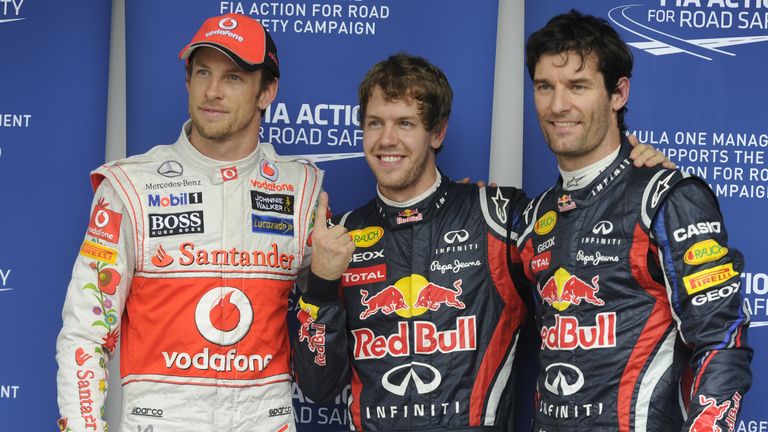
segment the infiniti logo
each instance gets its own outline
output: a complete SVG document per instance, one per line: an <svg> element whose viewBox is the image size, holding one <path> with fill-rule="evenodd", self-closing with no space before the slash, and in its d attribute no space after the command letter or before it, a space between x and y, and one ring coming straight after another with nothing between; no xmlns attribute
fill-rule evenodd
<svg viewBox="0 0 768 432"><path fill-rule="evenodd" d="M462 243L468 239L469 235L467 231L462 229L457 231L450 231L444 235L444 239L446 243L451 244L458 243Z"/></svg>
<svg viewBox="0 0 768 432"><path fill-rule="evenodd" d="M600 221L593 227L592 232L595 234L599 234L606 235L612 232L613 228L613 224L611 222L607 221Z"/></svg>
<svg viewBox="0 0 768 432"><path fill-rule="evenodd" d="M441 374L437 369L430 365L418 362L412 362L393 368L382 376L382 384L385 389L392 393L400 396L404 396L411 381L413 381L418 394L425 394L433 391L441 384ZM392 383L392 375L405 368L409 368L398 384ZM424 382L430 378L430 376L432 381Z"/></svg>
<svg viewBox="0 0 768 432"><path fill-rule="evenodd" d="M172 178L180 176L183 174L183 167L179 162L171 160L163 162L159 167L157 171L160 174L166 177Z"/></svg>
<svg viewBox="0 0 768 432"><path fill-rule="evenodd" d="M565 363L553 363L546 368L546 373L544 385L547 390L554 394L565 396L571 395L579 391L584 386L584 378L580 369L573 365Z"/></svg>

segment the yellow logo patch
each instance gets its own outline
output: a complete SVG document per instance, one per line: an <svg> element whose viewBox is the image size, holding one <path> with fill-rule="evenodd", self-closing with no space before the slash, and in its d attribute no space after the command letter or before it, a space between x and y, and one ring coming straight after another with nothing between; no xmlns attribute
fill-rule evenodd
<svg viewBox="0 0 768 432"><path fill-rule="evenodd" d="M361 247L366 248L374 245L384 236L384 228L377 226L372 226L361 229L352 231L348 233L357 247Z"/></svg>
<svg viewBox="0 0 768 432"><path fill-rule="evenodd" d="M727 264L700 271L696 273L683 277L687 293L690 295L703 291L720 284L738 275L740 273L734 271L732 263Z"/></svg>
<svg viewBox="0 0 768 432"><path fill-rule="evenodd" d="M110 264L116 264L118 254L117 250L86 239L82 244L79 254L103 262Z"/></svg>
<svg viewBox="0 0 768 432"><path fill-rule="evenodd" d="M713 261L727 254L728 250L727 248L721 246L716 240L708 239L697 243L691 246L686 252L684 256L684 262L688 264L697 265Z"/></svg>
<svg viewBox="0 0 768 432"><path fill-rule="evenodd" d="M553 211L548 211L536 221L534 228L535 232L540 235L545 235L552 231L556 224L557 220L557 214Z"/></svg>

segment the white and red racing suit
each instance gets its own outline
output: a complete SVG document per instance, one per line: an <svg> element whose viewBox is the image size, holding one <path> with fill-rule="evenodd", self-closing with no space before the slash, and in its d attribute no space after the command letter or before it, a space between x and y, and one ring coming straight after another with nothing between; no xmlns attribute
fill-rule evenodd
<svg viewBox="0 0 768 432"><path fill-rule="evenodd" d="M410 206L393 205L380 197L366 205L333 220L347 228L357 247L347 270L335 284L310 274L307 292L301 297L298 317L301 325L294 341L295 376L304 395L318 402L335 397L343 386L351 382L350 425L357 431L507 431L515 382L514 363L520 327L526 318L525 300L519 291L522 274L516 248L508 243L529 200L518 188L483 188L455 183L443 177L428 194Z"/></svg>
<svg viewBox="0 0 768 432"><path fill-rule="evenodd" d="M58 395L62 431L104 431L107 427L103 419L107 377L106 363L119 337L121 341L120 365L123 389L122 426L124 430L186 431L295 431L292 411L290 353L286 322L288 295L301 268L308 263L307 237L324 174L311 163L276 155L271 145L262 142L250 156L235 162L214 161L201 154L188 141L189 121L175 144L154 147L147 153L104 165L91 174L96 191L87 231L73 270L63 310L63 327L57 341Z"/></svg>
<svg viewBox="0 0 768 432"><path fill-rule="evenodd" d="M730 245L715 196L704 182L677 171L660 168L635 168L628 158L631 146L624 140L616 160L587 186L577 190L565 190L562 181L532 201L525 214L527 228L518 240L525 272L536 287L536 317L541 337L540 367L535 404L535 432L579 432L734 431L742 398L751 384L750 363L753 351L747 346L748 315L744 309L739 285L744 263L741 253Z"/></svg>

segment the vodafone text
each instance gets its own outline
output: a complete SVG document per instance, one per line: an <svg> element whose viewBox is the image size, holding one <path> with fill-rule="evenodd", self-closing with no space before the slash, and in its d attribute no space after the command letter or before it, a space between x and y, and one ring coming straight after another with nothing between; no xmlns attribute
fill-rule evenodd
<svg viewBox="0 0 768 432"><path fill-rule="evenodd" d="M166 368L176 367L183 370L189 369L191 367L200 370L213 370L219 372L229 372L233 370L240 372L250 371L253 372L259 372L265 369L273 357L270 353L264 356L254 354L246 356L247 355L238 354L236 349L231 349L225 354L210 354L209 350L206 346L202 352L191 354L184 352L162 352L165 362Z"/></svg>

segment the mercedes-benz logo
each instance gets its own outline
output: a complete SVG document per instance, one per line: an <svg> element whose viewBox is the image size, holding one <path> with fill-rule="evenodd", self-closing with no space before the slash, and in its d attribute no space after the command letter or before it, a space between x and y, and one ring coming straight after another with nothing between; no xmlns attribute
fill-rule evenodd
<svg viewBox="0 0 768 432"><path fill-rule="evenodd" d="M597 235L598 234L606 235L612 232L613 228L613 224L609 221L600 221L593 227L592 232Z"/></svg>
<svg viewBox="0 0 768 432"><path fill-rule="evenodd" d="M460 243L464 242L469 238L469 234L466 230L462 229L457 231L450 231L445 234L444 237L445 242L449 244Z"/></svg>
<svg viewBox="0 0 768 432"><path fill-rule="evenodd" d="M411 362L394 368L389 371L382 376L382 384L385 389L392 393L400 396L404 396L411 381L413 381L418 394L425 394L433 391L441 384L441 374L437 369L430 365L418 362ZM392 383L391 378L396 372L405 368L409 368L398 384ZM432 381L424 382L430 379ZM395 374L399 376L403 374Z"/></svg>
<svg viewBox="0 0 768 432"><path fill-rule="evenodd" d="M585 381L582 373L579 368L573 365L565 363L553 363L546 368L546 373L544 385L547 390L554 394L566 396L576 393L583 387Z"/></svg>
<svg viewBox="0 0 768 432"><path fill-rule="evenodd" d="M183 174L183 166L177 161L170 160L162 163L157 170L158 173L166 177L172 178L180 176Z"/></svg>

